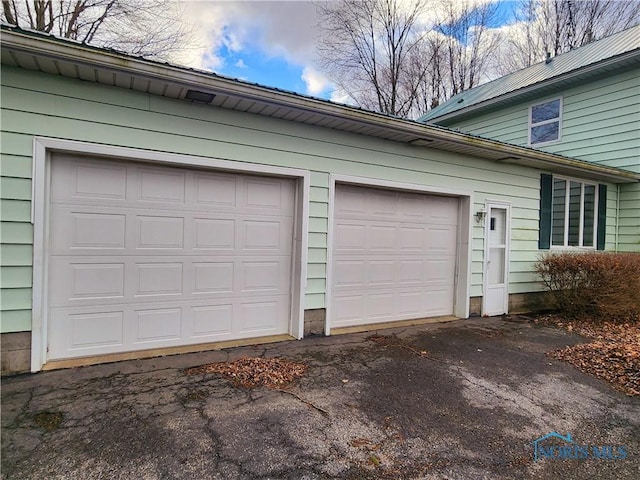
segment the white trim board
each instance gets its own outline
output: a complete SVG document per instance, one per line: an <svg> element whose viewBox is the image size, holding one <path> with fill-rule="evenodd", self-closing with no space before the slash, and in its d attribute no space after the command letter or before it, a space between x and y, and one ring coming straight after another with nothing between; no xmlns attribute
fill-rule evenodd
<svg viewBox="0 0 640 480"><path fill-rule="evenodd" d="M470 310L470 297L472 232L472 216L473 192L469 190L391 181L387 180L339 174L329 174L329 192L326 279L326 296L325 335L331 335L331 318L333 259L334 226L335 216L335 197L336 183L356 185L367 187L378 187L386 189L429 194L452 196L459 198L459 218L456 266L456 280L454 304L454 315L460 318L468 318Z"/></svg>
<svg viewBox="0 0 640 480"><path fill-rule="evenodd" d="M90 155L106 159L139 161L192 168L201 168L241 173L264 174L272 176L290 177L298 180L296 213L297 225L294 236L294 242L296 249L292 262L295 275L292 281L292 298L289 334L298 339L302 338L304 330L304 302L307 272L310 172L306 170L236 162L213 158L208 158L97 144L41 137L33 137L33 187L31 216L34 229L33 258L33 286L31 371L35 372L41 370L47 359L48 332L47 307L47 264L48 214L51 152L62 152Z"/></svg>

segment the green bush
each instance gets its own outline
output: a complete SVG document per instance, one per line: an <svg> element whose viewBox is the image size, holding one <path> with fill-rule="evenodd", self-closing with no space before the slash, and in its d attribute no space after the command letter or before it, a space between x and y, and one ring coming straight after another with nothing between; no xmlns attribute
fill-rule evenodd
<svg viewBox="0 0 640 480"><path fill-rule="evenodd" d="M543 284L552 294L552 298L555 303L554 307L564 314L572 317L597 316L607 319L632 319L637 321L640 316L640 253L614 253L594 252L564 253L549 253L542 255L534 266Z"/></svg>

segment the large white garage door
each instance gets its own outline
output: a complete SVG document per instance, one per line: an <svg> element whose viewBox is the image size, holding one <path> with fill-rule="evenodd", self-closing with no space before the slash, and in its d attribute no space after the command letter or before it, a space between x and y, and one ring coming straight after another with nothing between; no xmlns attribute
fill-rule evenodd
<svg viewBox="0 0 640 480"><path fill-rule="evenodd" d="M336 185L334 236L331 300L331 327L341 327L452 314L454 302L454 279L456 260L458 202L457 198L386 190L348 185Z"/></svg>
<svg viewBox="0 0 640 480"><path fill-rule="evenodd" d="M201 343L287 333L289 329L294 210L294 180L194 170L57 155L52 161L48 264L48 316L49 360Z"/></svg>

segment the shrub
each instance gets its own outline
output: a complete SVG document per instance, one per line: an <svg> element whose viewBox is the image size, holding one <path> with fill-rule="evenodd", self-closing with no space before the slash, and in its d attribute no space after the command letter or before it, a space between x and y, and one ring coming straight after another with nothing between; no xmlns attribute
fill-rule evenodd
<svg viewBox="0 0 640 480"><path fill-rule="evenodd" d="M574 317L593 315L618 319L632 319L637 321L640 316L640 253L606 253L602 252L564 253L549 253L542 255L534 266L544 286L551 292L555 307L563 314Z"/></svg>

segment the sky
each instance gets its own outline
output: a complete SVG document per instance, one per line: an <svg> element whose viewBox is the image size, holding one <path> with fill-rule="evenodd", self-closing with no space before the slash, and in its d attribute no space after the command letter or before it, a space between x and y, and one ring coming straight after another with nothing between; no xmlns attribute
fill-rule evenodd
<svg viewBox="0 0 640 480"><path fill-rule="evenodd" d="M181 64L264 85L343 103L348 102L348 98L336 89L326 77L320 72L315 63L315 49L320 34L317 24L316 9L312 1L277 1L263 0L241 1L220 1L192 0L184 2L185 16L194 27L194 46L177 59ZM505 19L510 9L509 2L501 1Z"/></svg>

